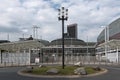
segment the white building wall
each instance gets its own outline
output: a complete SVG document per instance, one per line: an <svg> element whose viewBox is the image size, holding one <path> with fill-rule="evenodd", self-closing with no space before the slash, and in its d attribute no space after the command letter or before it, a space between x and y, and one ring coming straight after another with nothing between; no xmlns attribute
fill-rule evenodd
<svg viewBox="0 0 120 80"><path fill-rule="evenodd" d="M100 61L106 61L104 62L108 61L107 62L120 63L120 52L117 48L116 50L111 50L109 51L104 55L103 56L104 52L99 53L95 53L98 55L96 55L96 59Z"/></svg>
<svg viewBox="0 0 120 80"><path fill-rule="evenodd" d="M6 64L7 65L30 65L30 53L11 53L5 52L7 53L2 53L2 63ZM0 63L1 61L1 54L0 56Z"/></svg>
<svg viewBox="0 0 120 80"><path fill-rule="evenodd" d="M117 63L118 61L118 53L116 52L112 53L107 53L107 59L108 61Z"/></svg>

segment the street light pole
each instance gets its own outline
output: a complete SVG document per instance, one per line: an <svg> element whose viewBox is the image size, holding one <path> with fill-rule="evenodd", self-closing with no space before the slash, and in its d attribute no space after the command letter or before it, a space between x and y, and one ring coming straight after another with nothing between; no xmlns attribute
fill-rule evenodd
<svg viewBox="0 0 120 80"><path fill-rule="evenodd" d="M104 32L105 36L105 52L106 62L107 64L107 27L105 27L105 34Z"/></svg>
<svg viewBox="0 0 120 80"><path fill-rule="evenodd" d="M58 16L59 14L58 20L62 20L62 54L63 52L62 57L62 67L64 70L64 20L66 20L67 22L68 16L68 9L66 9L63 7L60 9L58 9L59 13Z"/></svg>
<svg viewBox="0 0 120 80"><path fill-rule="evenodd" d="M108 26L100 26L104 28L104 42L105 40L104 44L105 42L104 48L105 46L105 52L106 62L107 64L107 52L108 48L107 50L107 44L109 43L107 43L109 39L109 35L108 31L109 33L108 29L109 30Z"/></svg>
<svg viewBox="0 0 120 80"><path fill-rule="evenodd" d="M109 51L108 47L109 37L109 26L105 26L105 30L103 31L105 31L104 35L105 33L105 50L106 62L107 64L108 55L108 51Z"/></svg>

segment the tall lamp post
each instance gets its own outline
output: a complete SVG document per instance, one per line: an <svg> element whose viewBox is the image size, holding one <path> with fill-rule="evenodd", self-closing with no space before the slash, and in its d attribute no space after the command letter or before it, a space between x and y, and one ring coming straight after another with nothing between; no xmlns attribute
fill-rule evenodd
<svg viewBox="0 0 120 80"><path fill-rule="evenodd" d="M68 9L66 9L63 7L60 9L58 9L59 13L58 14L58 20L61 20L62 22L62 54L63 52L62 57L62 67L64 70L64 21L66 20L67 22L68 16Z"/></svg>
<svg viewBox="0 0 120 80"><path fill-rule="evenodd" d="M110 30L109 26L100 26L104 28L104 33L105 45L105 50L106 62L107 64L108 54L108 48L109 36L109 28Z"/></svg>

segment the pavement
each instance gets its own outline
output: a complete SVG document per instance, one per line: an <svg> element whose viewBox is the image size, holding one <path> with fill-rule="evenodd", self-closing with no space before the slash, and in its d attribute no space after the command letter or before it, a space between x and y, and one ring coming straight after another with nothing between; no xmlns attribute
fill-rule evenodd
<svg viewBox="0 0 120 80"><path fill-rule="evenodd" d="M16 73L20 70L25 68L27 67L10 67L0 68L0 80L120 80L120 66L119 65L117 66L101 66L103 67L109 70L108 71L108 72L104 74L96 76L90 77L79 77L73 78L69 77L71 78L67 77L50 77L52 78L46 77L34 77L22 76Z"/></svg>

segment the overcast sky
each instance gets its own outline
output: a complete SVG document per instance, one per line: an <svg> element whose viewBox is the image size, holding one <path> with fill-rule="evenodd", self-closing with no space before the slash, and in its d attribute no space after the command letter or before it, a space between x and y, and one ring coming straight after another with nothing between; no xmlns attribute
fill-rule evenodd
<svg viewBox="0 0 120 80"><path fill-rule="evenodd" d="M77 23L78 25L78 38L83 40L86 41L88 35L88 40L91 41L96 41L98 34L104 29L100 27L102 26L106 26L116 19L120 17L120 0L0 0L0 39L8 39L8 33L9 35L9 40L11 41L15 41L19 39L17 38L23 37L23 33L24 35L24 37L28 37L31 35L33 35L33 25L40 27L38 30L38 38L48 40L50 41L61 37L61 21L58 21L58 13L57 9L61 8L62 6L66 8L68 8L68 17L69 15L68 21L65 21L65 33L66 31L66 25Z"/></svg>

